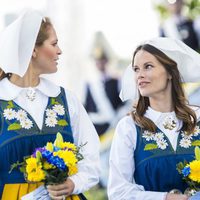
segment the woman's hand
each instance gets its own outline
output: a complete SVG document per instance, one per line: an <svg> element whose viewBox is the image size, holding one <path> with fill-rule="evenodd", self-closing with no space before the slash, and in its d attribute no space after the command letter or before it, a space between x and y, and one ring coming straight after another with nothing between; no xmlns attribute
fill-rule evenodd
<svg viewBox="0 0 200 200"><path fill-rule="evenodd" d="M48 185L47 187L48 193L49 191L49 196L54 200L61 200L66 199L64 198L71 195L73 191L75 186L73 182L69 177L63 184L55 185Z"/></svg>
<svg viewBox="0 0 200 200"><path fill-rule="evenodd" d="M166 197L166 200L188 200L188 196L187 195L177 194L172 194L168 193Z"/></svg>

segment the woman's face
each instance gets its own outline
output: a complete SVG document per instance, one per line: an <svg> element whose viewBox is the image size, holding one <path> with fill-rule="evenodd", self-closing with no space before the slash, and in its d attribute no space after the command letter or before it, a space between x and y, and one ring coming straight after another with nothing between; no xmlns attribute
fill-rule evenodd
<svg viewBox="0 0 200 200"><path fill-rule="evenodd" d="M162 64L151 54L146 51L142 50L141 50L136 53L134 60L134 64L133 69L135 73L135 77L137 86L141 95L147 97L152 98L157 97L160 95L169 95L171 92L171 77Z"/></svg>
<svg viewBox="0 0 200 200"><path fill-rule="evenodd" d="M33 55L36 55L34 56L33 57L33 62L35 63L34 68L34 70L37 70L38 74L46 74L53 73L57 71L57 62L59 58L59 55L62 53L61 50L58 45L58 41L56 33L53 27L50 27L48 31L48 35L49 35L48 39L46 39L42 45L38 47L35 47L35 49Z"/></svg>

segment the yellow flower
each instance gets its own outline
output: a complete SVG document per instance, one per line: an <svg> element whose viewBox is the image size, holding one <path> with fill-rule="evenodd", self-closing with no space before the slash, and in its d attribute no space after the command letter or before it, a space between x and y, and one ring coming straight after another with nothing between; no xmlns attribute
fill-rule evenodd
<svg viewBox="0 0 200 200"><path fill-rule="evenodd" d="M36 158L32 157L31 157L27 159L26 162L27 166L26 164L26 169L27 177L28 181L31 181L36 182L44 180L45 176L45 174L43 170L42 171L42 166L40 162L38 162Z"/></svg>
<svg viewBox="0 0 200 200"><path fill-rule="evenodd" d="M40 168L41 170L42 166L41 163L37 161L37 159L33 157L29 157L31 158L26 159L26 165L27 163L26 168L26 172L29 173L33 172L34 171L38 168Z"/></svg>
<svg viewBox="0 0 200 200"><path fill-rule="evenodd" d="M51 152L53 152L53 144L50 142L48 142L46 146L46 149Z"/></svg>
<svg viewBox="0 0 200 200"><path fill-rule="evenodd" d="M45 179L45 174L43 170L39 168L36 169L36 170L32 172L27 174L27 180L33 182L39 182Z"/></svg>
<svg viewBox="0 0 200 200"><path fill-rule="evenodd" d="M78 161L75 154L71 151L67 151L66 149L66 151L60 150L61 151L54 152L54 156L58 156L63 159L66 165L68 166L75 165Z"/></svg>
<svg viewBox="0 0 200 200"><path fill-rule="evenodd" d="M189 164L191 172L190 173L189 177L190 179L199 183L200 183L200 160L195 160L189 163Z"/></svg>
<svg viewBox="0 0 200 200"><path fill-rule="evenodd" d="M68 167L69 171L69 176L71 176L77 173L78 171L77 165L73 165Z"/></svg>
<svg viewBox="0 0 200 200"><path fill-rule="evenodd" d="M48 162L45 161L43 164L43 169L47 170L50 169L54 169L56 167L54 166L53 165L48 163Z"/></svg>
<svg viewBox="0 0 200 200"><path fill-rule="evenodd" d="M73 151L77 151L77 147L72 143L68 142L64 142L62 145L62 150L64 148L71 149Z"/></svg>

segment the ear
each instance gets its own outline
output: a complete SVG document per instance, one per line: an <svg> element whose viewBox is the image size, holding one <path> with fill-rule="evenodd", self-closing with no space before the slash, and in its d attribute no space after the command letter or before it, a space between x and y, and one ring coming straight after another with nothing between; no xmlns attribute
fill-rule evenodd
<svg viewBox="0 0 200 200"><path fill-rule="evenodd" d="M173 77L169 74L168 76L168 80L171 80L172 78Z"/></svg>

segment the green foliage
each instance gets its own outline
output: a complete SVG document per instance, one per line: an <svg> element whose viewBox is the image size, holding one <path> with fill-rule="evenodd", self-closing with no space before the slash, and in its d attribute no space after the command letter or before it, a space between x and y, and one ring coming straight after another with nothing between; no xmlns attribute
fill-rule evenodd
<svg viewBox="0 0 200 200"><path fill-rule="evenodd" d="M183 11L185 15L191 19L194 19L200 15L200 0L185 0L184 2ZM161 3L159 4L154 4L154 6L155 10L159 13L161 21L162 20L163 20L167 18L170 14L168 10L167 5L165 3Z"/></svg>
<svg viewBox="0 0 200 200"><path fill-rule="evenodd" d="M45 180L45 184L51 185L55 184L59 184L65 182L68 176L68 167L67 170L63 171L57 168L49 170L45 170L47 171Z"/></svg>

